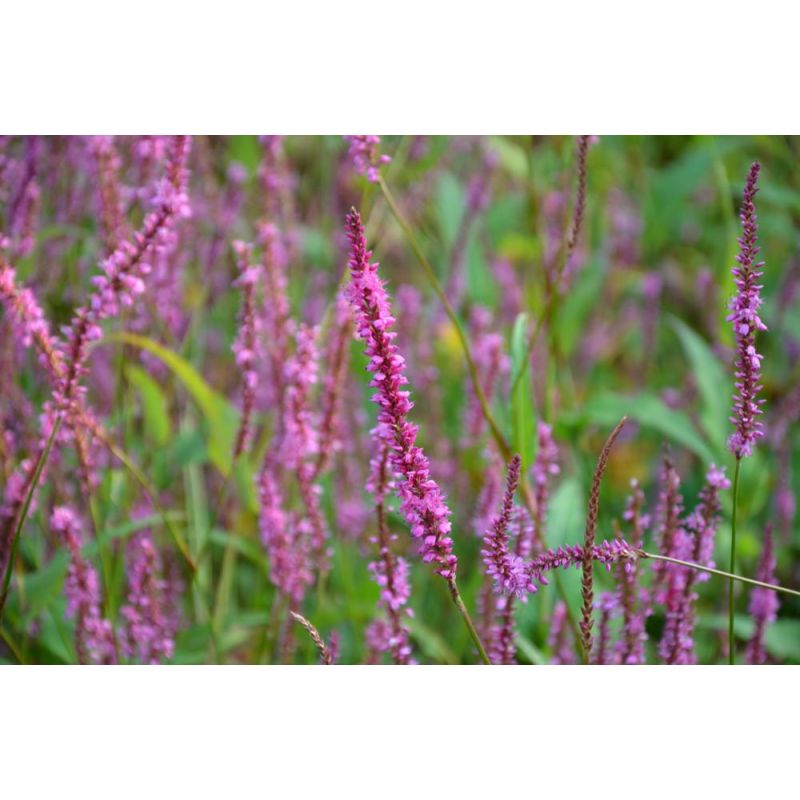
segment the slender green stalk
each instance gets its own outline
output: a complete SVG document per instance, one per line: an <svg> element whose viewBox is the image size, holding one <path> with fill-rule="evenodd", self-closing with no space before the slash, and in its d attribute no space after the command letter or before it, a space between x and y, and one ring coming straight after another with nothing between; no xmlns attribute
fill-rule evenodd
<svg viewBox="0 0 800 800"><path fill-rule="evenodd" d="M464 330L441 285L432 266L424 254L410 226L401 213L393 196L383 178L379 175L378 184L393 215L405 234L416 256L455 330L463 351L475 393L485 418L504 460L508 461L512 456L510 446L493 417L479 377L477 366L475 362Z"/></svg>
<svg viewBox="0 0 800 800"><path fill-rule="evenodd" d="M734 474L733 485L733 503L731 529L730 573L733 574L735 570L737 513L739 480L741 459L737 457ZM735 660L734 617L735 591L734 578L729 579L729 599L728 606L729 614L728 624L729 646L729 664L733 665Z"/></svg>
<svg viewBox="0 0 800 800"><path fill-rule="evenodd" d="M772 584L749 578L732 573L719 570L695 563L657 554L650 553L646 551L636 551L641 558L646 558L658 560L671 563L728 579L732 582L737 581L750 585L798 597L800 597L800 591L778 585Z"/></svg>
<svg viewBox="0 0 800 800"><path fill-rule="evenodd" d="M475 626L459 592L455 578L452 578L447 581L451 596L469 631L471 637L475 645L484 664L491 665L491 662L488 656Z"/></svg>
<svg viewBox="0 0 800 800"><path fill-rule="evenodd" d="M9 589L11 576L13 569L19 537L30 507L39 480L61 426L62 418L60 414L56 418L50 436L47 441L44 449L40 455L30 482L25 499L17 520L11 544L8 562L3 580L2 589L0 596L0 621L1 621Z"/></svg>

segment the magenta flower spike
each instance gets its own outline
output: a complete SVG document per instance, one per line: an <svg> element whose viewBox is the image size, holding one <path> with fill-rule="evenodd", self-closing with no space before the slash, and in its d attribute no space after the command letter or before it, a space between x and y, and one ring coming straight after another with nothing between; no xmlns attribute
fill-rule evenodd
<svg viewBox="0 0 800 800"><path fill-rule="evenodd" d="M380 137L375 135L354 135L343 137L349 142L349 149L348 154L357 172L366 177L372 183L377 183L379 176L379 166L391 162L391 156L379 153Z"/></svg>
<svg viewBox="0 0 800 800"><path fill-rule="evenodd" d="M761 356L756 350L756 333L767 329L757 313L763 301L760 294L762 287L758 281L762 274L763 261L756 261L760 249L757 244L758 231L755 201L760 164L756 161L749 170L740 215L744 234L738 239L740 251L736 258L738 264L733 270L737 292L730 304L730 313L726 320L733 322L736 345L735 373L736 383L731 420L735 426L735 432L730 436L728 446L737 459L750 455L756 442L764 435L763 426L757 417L762 413L760 407L764 401L759 399Z"/></svg>
<svg viewBox="0 0 800 800"><path fill-rule="evenodd" d="M254 409L256 389L258 382L255 310L255 288L261 273L260 267L251 263L252 247L240 241L235 241L234 246L239 274L233 285L241 289L242 299L239 317L239 326L232 349L242 377L242 417L234 448L234 459L248 449L252 438L252 417Z"/></svg>
<svg viewBox="0 0 800 800"><path fill-rule="evenodd" d="M377 389L373 399L380 407L378 415L378 435L389 447L391 465L397 476L396 489L402 501L401 509L411 528L412 536L418 540L423 561L435 563L435 571L447 580L455 579L457 564L451 537L451 512L438 485L430 476L429 462L421 448L416 444L417 427L406 418L413 407L408 391L403 388L408 382L404 374L405 361L394 342L396 335L392 330L395 320L391 313L388 294L377 272L378 263L372 262L360 216L354 208L347 217L346 231L351 245L349 298L355 314L357 334L366 344L366 354L369 358L368 370L374 374L370 385Z"/></svg>
<svg viewBox="0 0 800 800"><path fill-rule="evenodd" d="M67 616L75 618L75 640L78 657L81 663L94 663L111 664L117 661L113 630L110 623L102 617L99 579L96 570L81 552L82 538L80 521L73 510L66 506L58 506L53 510L50 521L51 527L63 540L70 552L71 558L64 587L67 603Z"/></svg>
<svg viewBox="0 0 800 800"><path fill-rule="evenodd" d="M174 653L175 641L175 616L170 613L169 586L161 575L160 555L154 544L150 530L143 530L134 535L129 542L127 550L128 561L127 566L128 590L127 604L120 610L126 624L122 645L126 656L141 664L158 664L171 659Z"/></svg>
<svg viewBox="0 0 800 800"><path fill-rule="evenodd" d="M505 490L500 514L494 518L489 529L485 534L481 553L487 574L494 580L495 590L498 594L506 594L524 597L527 592L536 590L530 584L523 560L520 556L509 550L509 526L512 520L513 500L520 478L521 459L517 454L509 464Z"/></svg>
<svg viewBox="0 0 800 800"><path fill-rule="evenodd" d="M390 532L387 525L385 499L393 487L388 474L388 447L380 440L378 454L371 460L369 477L366 488L374 495L377 520L377 536L370 539L378 548L378 558L367 566L380 591L379 605L385 613L386 619L375 619L366 629L366 638L371 661L377 662L379 654L385 652L390 653L396 664L412 664L410 634L404 619L413 617L413 611L408 605L411 592L408 561L392 553L391 544L398 538Z"/></svg>
<svg viewBox="0 0 800 800"><path fill-rule="evenodd" d="M746 649L746 659L749 664L766 664L767 657L764 647L764 636L769 625L775 621L780 604L777 593L772 590L756 586L751 593L748 609L755 623L755 631ZM765 531L762 552L760 557L756 574L756 579L766 583L776 584L775 570L776 566L776 559L772 527L768 526Z"/></svg>

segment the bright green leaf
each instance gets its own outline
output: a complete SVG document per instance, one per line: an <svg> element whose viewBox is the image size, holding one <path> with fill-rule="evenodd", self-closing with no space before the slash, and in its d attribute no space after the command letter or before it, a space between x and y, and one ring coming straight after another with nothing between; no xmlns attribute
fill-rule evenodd
<svg viewBox="0 0 800 800"><path fill-rule="evenodd" d="M159 445L165 444L170 438L171 428L166 397L160 385L144 370L140 367L132 364L128 364L125 371L128 379L137 389L141 398L145 429L154 442Z"/></svg>

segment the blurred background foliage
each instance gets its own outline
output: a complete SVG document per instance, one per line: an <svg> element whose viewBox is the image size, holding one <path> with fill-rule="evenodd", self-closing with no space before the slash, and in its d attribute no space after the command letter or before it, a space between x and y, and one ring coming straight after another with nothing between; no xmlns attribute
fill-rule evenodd
<svg viewBox="0 0 800 800"><path fill-rule="evenodd" d="M600 538L611 537L633 477L645 488L649 507L656 504L660 458L667 447L681 475L686 509L693 507L710 462L733 469L726 446L732 390L732 332L725 319L740 226L737 214L744 180L752 160L763 164L758 206L767 331L762 334L766 437L742 469L739 572L753 576L767 520L776 524L779 583L800 587L799 539L791 505L800 472L796 422L799 413L800 340L798 232L800 228L799 139L791 137L602 137L590 146L585 230L517 398L509 395L509 377L525 364L525 333L543 311L549 263L569 221L575 186L575 142L573 137L386 137L380 145L393 161L382 171L474 342L476 309L486 309L489 329L501 335L508 368L492 392L491 405L507 436L529 465L535 457L537 421L551 423L560 454L547 527L549 545L581 542L591 472L605 436L624 413L631 421L614 451L602 493ZM130 515L142 489L126 468L110 459L94 502L98 537L87 547L100 566L112 620L124 601L124 539L149 524L187 584L186 622L178 638L175 663L256 662L267 658L273 591L259 537L253 479L271 432L267 419L251 456L232 467L231 452L238 419L239 381L231 351L239 303L231 240L252 240L259 210L261 147L256 136L195 138L192 166L192 199L208 205L224 192L233 168L241 172L243 210L225 226L196 213L184 265L183 306L189 321L182 341L130 329L124 316L94 349L113 362L114 391L90 390L120 445L158 493L165 508L136 521ZM487 471L499 468L484 430L474 441L464 434L471 394L458 340L378 189L352 172L339 137L288 137L283 144L294 182L292 222L297 244L288 272L293 315L316 325L326 317L347 264L342 217L352 204L359 208L392 297L423 445L452 507L461 590L473 610L483 579L473 518ZM370 530L343 530L344 503L370 504L363 487L374 415L360 342L352 341L344 411L360 426L360 438L323 481L323 503L331 528L332 568L310 592L302 610L326 638L337 632L343 664L364 659L364 627L375 617L378 589L368 573ZM53 547L46 514L60 488L51 483L27 524L3 625L5 660L73 664L76 657L61 591L68 557ZM16 264L20 279L33 285L54 324L64 324L89 288L88 277L99 257L96 214L89 207L68 226L42 224L33 250ZM466 630L448 600L446 586L414 555L403 519L393 512L389 521L411 563L412 643L421 662L472 663L475 659ZM548 662L548 628L555 595L551 585L519 607L518 661ZM726 583L715 578L700 586L697 645L700 662L719 661L724 638ZM779 619L768 632L767 650L776 661L800 663L800 604L784 597ZM17 385L37 411L46 395L33 356L27 355ZM176 553L167 521L187 542L199 568L192 578ZM730 499L727 492L714 560L727 565ZM318 661L313 645L299 631L293 658L298 664ZM750 636L745 591L740 591L737 635ZM563 581L576 610L580 601L578 572ZM202 248L217 236L226 240L211 261ZM411 305L404 287L412 287L421 304L410 320ZM656 614L647 625L655 638L663 621ZM598 568L597 580L610 589L611 578ZM3 386L2 402L10 404L11 387ZM0 480L8 478L11 464L4 460ZM74 459L64 453L65 474ZM474 211L472 194L483 192Z"/></svg>

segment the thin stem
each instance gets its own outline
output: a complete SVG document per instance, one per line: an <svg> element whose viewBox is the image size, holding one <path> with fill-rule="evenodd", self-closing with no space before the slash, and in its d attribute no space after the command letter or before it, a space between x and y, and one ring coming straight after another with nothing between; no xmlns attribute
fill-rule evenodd
<svg viewBox="0 0 800 800"><path fill-rule="evenodd" d="M0 621L1 621L9 589L19 538L41 475L61 425L62 417L60 413L56 418L49 438L36 464L25 499L24 503L20 511L10 547L9 558L2 584L2 593L0 593Z"/></svg>
<svg viewBox="0 0 800 800"><path fill-rule="evenodd" d="M511 460L512 454L509 445L493 417L485 394L481 385L477 367L464 331L430 263L422 251L410 226L401 213L392 194L382 176L378 176L378 184L393 215L405 234L432 287L454 327L466 360L473 387L485 418L504 460Z"/></svg>
<svg viewBox="0 0 800 800"><path fill-rule="evenodd" d="M474 643L484 664L491 665L491 662L488 656L475 626L459 592L455 578L452 578L447 581L451 596L464 620Z"/></svg>
<svg viewBox="0 0 800 800"><path fill-rule="evenodd" d="M733 485L733 504L731 526L731 542L730 565L730 573L734 573L735 567L736 543L737 510L738 500L738 492L741 458L737 456L734 474ZM734 580L732 577L729 582L728 623L729 664L733 665L735 661L734 616L734 603L735 599L734 594Z"/></svg>
<svg viewBox="0 0 800 800"><path fill-rule="evenodd" d="M710 574L729 579L731 582L736 581L750 585L798 597L800 597L800 591L777 585L768 583L708 567L695 563L657 554L650 553L645 551L636 551L640 558L648 558L668 562Z"/></svg>

